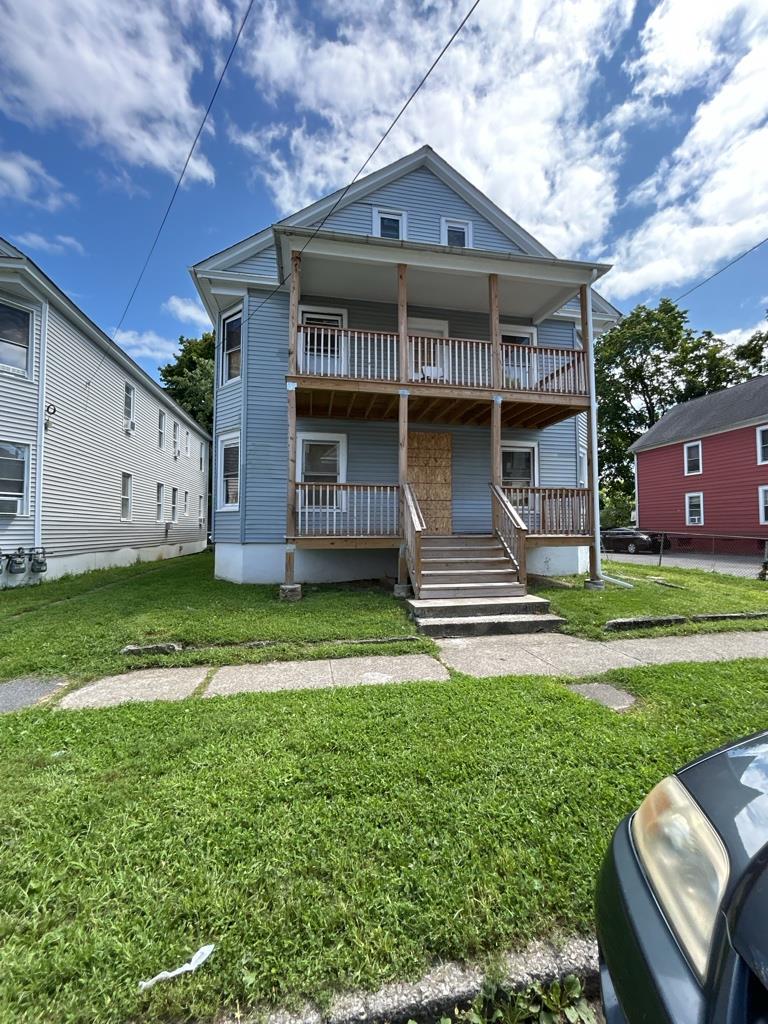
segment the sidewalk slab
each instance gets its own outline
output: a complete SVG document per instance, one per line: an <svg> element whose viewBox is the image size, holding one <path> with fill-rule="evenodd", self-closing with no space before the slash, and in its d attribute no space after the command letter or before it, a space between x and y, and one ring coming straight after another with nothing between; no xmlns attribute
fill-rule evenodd
<svg viewBox="0 0 768 1024"><path fill-rule="evenodd" d="M475 678L488 678L507 675L560 675L561 671L545 660L516 642L518 638L493 637L495 638L465 638L458 642L452 640L438 641L443 662L454 670Z"/></svg>
<svg viewBox="0 0 768 1024"><path fill-rule="evenodd" d="M0 684L0 713L6 713L35 705L45 698L49 696L66 683L66 680L60 678L50 679L43 679L36 677L20 677Z"/></svg>
<svg viewBox="0 0 768 1024"><path fill-rule="evenodd" d="M627 710L636 703L636 697L624 690L610 684L596 683L571 684L568 689L617 712Z"/></svg>
<svg viewBox="0 0 768 1024"><path fill-rule="evenodd" d="M428 655L354 657L334 660L298 661L224 667L216 673L205 693L206 697L248 692L277 692L281 691L384 684L408 681L447 681L450 673L437 661Z"/></svg>
<svg viewBox="0 0 768 1024"><path fill-rule="evenodd" d="M142 702L158 700L175 701L189 697L205 678L208 672L206 665L187 668L157 668L133 671L122 675L104 678L65 695L58 706L64 709L103 708L130 702Z"/></svg>
<svg viewBox="0 0 768 1024"><path fill-rule="evenodd" d="M542 647L536 648L536 655L547 663L561 675L580 676L599 674L617 668L637 668L641 663L638 658L625 652L614 649L614 645L587 642L582 645L573 645L566 647L559 647L552 650Z"/></svg>

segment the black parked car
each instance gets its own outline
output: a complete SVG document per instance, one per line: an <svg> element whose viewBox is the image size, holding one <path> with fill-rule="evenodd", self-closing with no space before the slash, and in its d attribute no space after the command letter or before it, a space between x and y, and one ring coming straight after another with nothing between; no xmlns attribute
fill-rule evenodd
<svg viewBox="0 0 768 1024"><path fill-rule="evenodd" d="M648 533L629 527L623 528L610 528L601 531L601 541L604 550L610 552L626 552L632 554L643 552L658 552L661 547L662 539L660 535ZM668 540L664 547L670 546Z"/></svg>
<svg viewBox="0 0 768 1024"><path fill-rule="evenodd" d="M601 980L606 1024L768 1024L768 731L711 753L661 781L647 796L638 810L620 823L604 861L597 892L596 910L601 962Z"/></svg>

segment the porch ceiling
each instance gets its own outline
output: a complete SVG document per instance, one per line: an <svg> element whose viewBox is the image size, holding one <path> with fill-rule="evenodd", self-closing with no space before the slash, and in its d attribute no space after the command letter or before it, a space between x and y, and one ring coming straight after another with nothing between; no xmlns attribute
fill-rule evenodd
<svg viewBox="0 0 768 1024"><path fill-rule="evenodd" d="M338 382L324 382L320 387L316 381L306 384L301 383L296 392L297 415L309 417L381 420L398 420L400 384L387 391L380 389L370 391L353 388L347 389ZM409 386L408 416L410 422L428 422L453 425L489 426L491 419L491 392L457 398L449 395L436 393L437 389L430 385L427 394ZM588 408L588 399L568 397L556 402L537 400L538 396L527 395L518 400L504 400L501 406L502 427L529 429L540 429L571 417Z"/></svg>
<svg viewBox="0 0 768 1024"><path fill-rule="evenodd" d="M559 309L578 293L580 285L590 283L606 271L608 266L573 261L431 245L321 231L314 235L307 229L275 228L283 271L290 266L290 251L302 249L301 290L304 294L334 298L347 298L392 303L397 301L397 263L408 264L407 284L408 304L437 308L484 312L488 310L488 274L498 275L500 314L537 322Z"/></svg>

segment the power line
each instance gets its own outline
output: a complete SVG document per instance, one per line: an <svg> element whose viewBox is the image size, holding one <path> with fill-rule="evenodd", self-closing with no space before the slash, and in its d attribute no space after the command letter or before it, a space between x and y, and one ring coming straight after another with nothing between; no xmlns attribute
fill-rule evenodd
<svg viewBox="0 0 768 1024"><path fill-rule="evenodd" d="M743 252L711 274L690 288L675 299L674 302L678 303L684 298L718 276L764 244L768 241L768 235L760 241L747 250Z"/></svg>
<svg viewBox="0 0 768 1024"><path fill-rule="evenodd" d="M426 82L440 61L457 37L481 1L475 0L419 82L408 97L371 152L351 180L340 193L334 203L315 228L299 251L301 255L321 229L327 220L337 208L352 186L358 179L392 131L415 97ZM277 293L290 278L292 273L290 270L241 323L241 328Z"/></svg>
<svg viewBox="0 0 768 1024"><path fill-rule="evenodd" d="M116 328L113 333L114 341L123 323L148 266L179 190L191 159L234 54L246 23L254 4L254 0L250 0L214 89L173 190L158 228Z"/></svg>

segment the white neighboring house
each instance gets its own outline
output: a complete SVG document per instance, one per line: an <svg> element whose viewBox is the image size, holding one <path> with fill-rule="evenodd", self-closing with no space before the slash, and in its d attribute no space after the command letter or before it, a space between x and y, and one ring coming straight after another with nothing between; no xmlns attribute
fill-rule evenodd
<svg viewBox="0 0 768 1024"><path fill-rule="evenodd" d="M0 237L0 588L94 569L197 552L205 548L210 436L110 339L21 251Z"/></svg>

